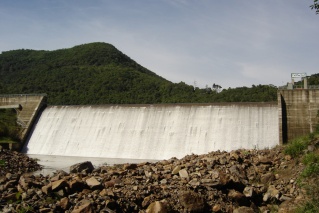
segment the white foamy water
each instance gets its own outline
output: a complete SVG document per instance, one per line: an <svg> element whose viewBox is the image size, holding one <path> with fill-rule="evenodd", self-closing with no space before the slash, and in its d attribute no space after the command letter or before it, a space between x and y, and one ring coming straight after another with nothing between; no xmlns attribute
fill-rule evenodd
<svg viewBox="0 0 319 213"><path fill-rule="evenodd" d="M188 154L204 154L212 151L221 150L229 151L241 148L250 149L256 149L271 148L279 144L278 110L276 105L262 105L253 104L240 105L163 105L85 106L51 106L46 108L42 114L28 142L24 148L24 152L28 154L93 157L105 158L148 159L168 159L172 157L181 158Z"/></svg>

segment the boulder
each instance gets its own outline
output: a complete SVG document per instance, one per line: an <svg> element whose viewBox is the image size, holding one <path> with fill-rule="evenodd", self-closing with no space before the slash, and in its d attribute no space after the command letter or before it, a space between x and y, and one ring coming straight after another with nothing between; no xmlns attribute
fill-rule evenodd
<svg viewBox="0 0 319 213"><path fill-rule="evenodd" d="M177 166L173 169L172 174L174 175L178 174L181 169L181 166L179 165Z"/></svg>
<svg viewBox="0 0 319 213"><path fill-rule="evenodd" d="M52 185L50 182L49 184L42 187L41 188L42 192L45 194L47 194L51 192L52 190Z"/></svg>
<svg viewBox="0 0 319 213"><path fill-rule="evenodd" d="M60 202L60 206L63 210L67 210L70 206L70 203L68 198L66 197L65 197L61 199Z"/></svg>
<svg viewBox="0 0 319 213"><path fill-rule="evenodd" d="M180 177L183 178L188 178L189 177L188 173L186 169L181 169L179 172Z"/></svg>
<svg viewBox="0 0 319 213"><path fill-rule="evenodd" d="M86 179L86 183L89 187L90 188L94 190L97 189L102 188L102 184L94 177L93 177Z"/></svg>
<svg viewBox="0 0 319 213"><path fill-rule="evenodd" d="M70 173L80 173L84 172L86 173L90 173L94 170L94 166L93 165L90 161L85 161L87 162L84 162L72 165L70 168Z"/></svg>
<svg viewBox="0 0 319 213"><path fill-rule="evenodd" d="M264 164L272 164L273 162L272 163L273 159L269 156L259 156L261 155L258 156L259 162L259 163Z"/></svg>
<svg viewBox="0 0 319 213"><path fill-rule="evenodd" d="M250 208L251 207L242 206L238 208L237 208L232 212L235 213L255 213L254 209Z"/></svg>
<svg viewBox="0 0 319 213"><path fill-rule="evenodd" d="M270 199L274 200L278 200L280 195L279 189L278 191L274 185L270 185L268 188L267 192L265 193L263 197L263 201L266 202Z"/></svg>
<svg viewBox="0 0 319 213"><path fill-rule="evenodd" d="M243 191L243 194L247 197L252 197L254 194L254 188L250 186L246 186Z"/></svg>
<svg viewBox="0 0 319 213"><path fill-rule="evenodd" d="M81 200L74 209L71 213L92 213L94 212L92 206L91 202L89 200L83 199L85 200Z"/></svg>
<svg viewBox="0 0 319 213"><path fill-rule="evenodd" d="M146 210L146 213L167 213L168 211L168 207L167 209L166 203L158 201L154 201L156 202L151 203Z"/></svg>
<svg viewBox="0 0 319 213"><path fill-rule="evenodd" d="M124 170L132 170L137 168L137 164L124 164L123 167Z"/></svg>
<svg viewBox="0 0 319 213"><path fill-rule="evenodd" d="M79 192L86 188L87 188L87 187L83 181L79 179L74 179L76 180L71 180L69 183L69 187L71 192Z"/></svg>
<svg viewBox="0 0 319 213"><path fill-rule="evenodd" d="M181 204L187 212L204 212L205 208L205 204L204 200L201 196L201 195L193 191L184 191L180 193L179 198Z"/></svg>
<svg viewBox="0 0 319 213"><path fill-rule="evenodd" d="M245 206L249 204L249 202L247 198L246 199L245 195L240 192L239 192L235 190L230 190L228 194L228 197L234 201L240 206Z"/></svg>
<svg viewBox="0 0 319 213"><path fill-rule="evenodd" d="M270 173L263 174L261 177L260 181L262 184L266 184L274 180L275 180L275 175L273 173L269 172Z"/></svg>
<svg viewBox="0 0 319 213"><path fill-rule="evenodd" d="M65 188L63 187L68 187L68 185L66 181L62 179L61 180L57 180L59 181L52 182L52 187L51 185L52 191L60 191L58 190Z"/></svg>
<svg viewBox="0 0 319 213"><path fill-rule="evenodd" d="M221 212L221 205L219 204L215 204L212 209L213 212Z"/></svg>

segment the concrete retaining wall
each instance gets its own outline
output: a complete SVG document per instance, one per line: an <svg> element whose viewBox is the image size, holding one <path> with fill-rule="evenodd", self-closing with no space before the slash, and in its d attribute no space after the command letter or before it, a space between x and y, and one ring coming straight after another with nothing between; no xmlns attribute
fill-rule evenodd
<svg viewBox="0 0 319 213"><path fill-rule="evenodd" d="M317 115L319 108L319 90L313 89L308 90L279 90L278 93L279 122L279 130L280 142L283 143L287 142L297 137L308 134L314 131L319 120L318 119Z"/></svg>

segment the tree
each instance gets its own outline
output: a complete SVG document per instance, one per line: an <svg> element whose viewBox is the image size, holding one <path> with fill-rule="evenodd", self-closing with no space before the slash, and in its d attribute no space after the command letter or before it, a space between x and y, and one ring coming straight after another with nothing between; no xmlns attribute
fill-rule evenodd
<svg viewBox="0 0 319 213"><path fill-rule="evenodd" d="M315 10L317 15L318 13L319 15L319 5L318 0L314 0L314 4L310 6L310 8Z"/></svg>

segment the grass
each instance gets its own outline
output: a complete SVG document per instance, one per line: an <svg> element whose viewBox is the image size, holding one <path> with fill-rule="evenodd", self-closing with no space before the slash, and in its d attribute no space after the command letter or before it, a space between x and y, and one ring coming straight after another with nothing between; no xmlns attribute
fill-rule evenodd
<svg viewBox="0 0 319 213"><path fill-rule="evenodd" d="M28 213L35 212L32 206L28 205L29 204L22 203L22 194L21 192L17 192L15 195L15 201L10 200L9 204L10 203L14 203L13 202L21 204L21 206L20 204L16 210L17 213Z"/></svg>
<svg viewBox="0 0 319 213"><path fill-rule="evenodd" d="M0 144L3 143L18 143L16 141L9 137L0 137Z"/></svg>
<svg viewBox="0 0 319 213"><path fill-rule="evenodd" d="M303 152L308 146L310 144L313 137L312 135L310 136L305 136L299 137L290 142L286 147L284 151L285 153L295 158L302 154L303 154Z"/></svg>
<svg viewBox="0 0 319 213"><path fill-rule="evenodd" d="M307 194L307 198L305 202L295 210L295 213L319 213L319 178L318 180L319 172L319 155L318 148L311 152L307 149L309 144L310 146L314 141L318 140L318 135L312 133L307 136L297 138L289 143L285 148L284 152L294 158L300 159L305 166L298 179L299 186L305 189Z"/></svg>
<svg viewBox="0 0 319 213"><path fill-rule="evenodd" d="M303 206L298 207L295 211L295 213L317 213L319 212L319 208L317 204L316 206L316 203L310 202L305 203Z"/></svg>
<svg viewBox="0 0 319 213"><path fill-rule="evenodd" d="M313 152L312 153L306 154L303 158L303 162L305 165L306 166L301 175L301 176L305 178L310 177L318 176L319 174L319 155Z"/></svg>

